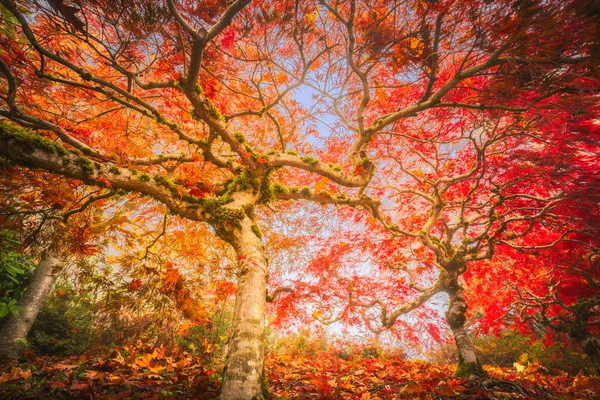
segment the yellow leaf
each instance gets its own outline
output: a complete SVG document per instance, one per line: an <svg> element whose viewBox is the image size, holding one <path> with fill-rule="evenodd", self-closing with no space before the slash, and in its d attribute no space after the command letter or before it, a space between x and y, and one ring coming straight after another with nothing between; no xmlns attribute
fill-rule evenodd
<svg viewBox="0 0 600 400"><path fill-rule="evenodd" d="M409 44L410 49L414 51L415 56L421 56L423 52L423 44L419 39L415 38L411 38Z"/></svg>
<svg viewBox="0 0 600 400"><path fill-rule="evenodd" d="M327 187L327 183L328 179L326 178L322 178L315 184L314 188L314 192L317 194L318 194L322 191L326 191Z"/></svg>
<svg viewBox="0 0 600 400"><path fill-rule="evenodd" d="M318 16L318 10L316 10L312 13L308 14L305 15L306 20L310 23L313 23L316 19Z"/></svg>
<svg viewBox="0 0 600 400"><path fill-rule="evenodd" d="M148 368L150 372L157 373L162 370L166 368L159 366L154 366L156 367L152 367Z"/></svg>
<svg viewBox="0 0 600 400"><path fill-rule="evenodd" d="M125 364L125 361L121 354L117 350L117 354L116 357L111 360L113 360L121 364Z"/></svg>
<svg viewBox="0 0 600 400"><path fill-rule="evenodd" d="M520 364L516 362L514 363L513 364L514 368L520 373L525 372L523 371L527 368L525 366Z"/></svg>
<svg viewBox="0 0 600 400"><path fill-rule="evenodd" d="M522 353L520 357L519 358L519 363L524 364L526 364L528 360L528 353Z"/></svg>
<svg viewBox="0 0 600 400"><path fill-rule="evenodd" d="M406 394L411 395L420 393L424 391L424 388L418 383L409 381L405 387L399 392L406 395Z"/></svg>

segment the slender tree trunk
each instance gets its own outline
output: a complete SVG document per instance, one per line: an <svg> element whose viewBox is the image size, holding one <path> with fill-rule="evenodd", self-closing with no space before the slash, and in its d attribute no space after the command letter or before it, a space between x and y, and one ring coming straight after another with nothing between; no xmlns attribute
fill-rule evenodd
<svg viewBox="0 0 600 400"><path fill-rule="evenodd" d="M481 377L487 377L487 373L483 369L476 354L473 344L465 327L467 306L462 293L462 288L458 285L456 289L450 292L450 297L448 309L446 316L447 321L453 333L458 352L458 363L455 375L462 378L473 375Z"/></svg>
<svg viewBox="0 0 600 400"><path fill-rule="evenodd" d="M44 253L31 278L28 286L18 306L25 308L20 311L18 317L10 316L3 326L0 329L0 358L19 358L19 342L24 340L42 308L50 292L64 261L54 250L49 250Z"/></svg>
<svg viewBox="0 0 600 400"><path fill-rule="evenodd" d="M598 374L600 375L600 341L598 338L591 336L587 330L583 329L582 331L575 332L571 334L572 337L577 340L577 341L583 349L586 354L590 359L593 363L595 367Z"/></svg>
<svg viewBox="0 0 600 400"><path fill-rule="evenodd" d="M264 341L267 271L267 262L262 242L255 232L259 232L247 216L240 221L241 227L235 229L228 239L238 254L237 290L232 325L232 330L228 345L228 351L221 390L220 400L241 400L264 399L266 395L263 391L264 381Z"/></svg>

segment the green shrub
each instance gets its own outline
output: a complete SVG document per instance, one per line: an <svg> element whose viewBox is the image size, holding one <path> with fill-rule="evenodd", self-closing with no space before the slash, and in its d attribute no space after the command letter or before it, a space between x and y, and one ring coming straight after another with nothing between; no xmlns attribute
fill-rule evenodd
<svg viewBox="0 0 600 400"><path fill-rule="evenodd" d="M27 337L29 346L37 353L48 355L70 355L81 354L89 348L93 333L93 324L95 319L94 312L95 307L87 297L76 293L71 286L63 283L57 286L44 305Z"/></svg>
<svg viewBox="0 0 600 400"><path fill-rule="evenodd" d="M183 350L199 355L203 355L202 360L208 364L212 364L217 361L225 358L228 337L231 325L232 314L232 310L228 309L224 309L220 311L223 311L207 316L209 318L203 323L193 326L183 334L176 338L176 345Z"/></svg>
<svg viewBox="0 0 600 400"><path fill-rule="evenodd" d="M19 308L17 303L21 298L23 292L27 285L33 269L33 263L29 257L18 253L20 242L14 238L14 232L6 230L0 230L0 318L4 317L10 313L16 316Z"/></svg>
<svg viewBox="0 0 600 400"><path fill-rule="evenodd" d="M500 336L490 335L473 337L473 342L480 360L483 365L512 368L514 363L522 361L522 356L526 354L527 363L535 362L553 374L563 370L570 374L576 374L582 371L586 373L593 373L593 366L581 351L568 343L558 341L549 346L544 345L542 341L513 331L505 331ZM430 360L439 363L448 364L457 362L456 346L452 343L440 347L429 355Z"/></svg>

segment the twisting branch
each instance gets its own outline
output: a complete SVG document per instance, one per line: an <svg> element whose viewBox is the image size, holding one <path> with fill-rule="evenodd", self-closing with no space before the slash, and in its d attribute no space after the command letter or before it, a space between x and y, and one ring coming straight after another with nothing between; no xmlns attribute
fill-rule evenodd
<svg viewBox="0 0 600 400"><path fill-rule="evenodd" d="M96 201L109 198L115 195L117 191L111 190L107 192L99 195L93 196L89 196L87 200L79 207L75 209L70 210L64 213L62 217L63 222L67 223L70 216L74 214L79 213L83 211L92 204Z"/></svg>
<svg viewBox="0 0 600 400"><path fill-rule="evenodd" d="M169 213L167 209L164 214L161 231L154 239L145 249L145 253L141 260L143 260L147 258L150 250L158 241L158 240L166 234L167 222L168 217Z"/></svg>

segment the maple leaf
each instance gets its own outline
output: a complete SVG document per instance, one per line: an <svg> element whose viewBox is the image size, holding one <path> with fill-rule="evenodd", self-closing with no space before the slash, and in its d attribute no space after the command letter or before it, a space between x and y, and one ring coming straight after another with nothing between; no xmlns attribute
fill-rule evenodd
<svg viewBox="0 0 600 400"><path fill-rule="evenodd" d="M513 365L517 372L519 373L523 373L525 371L526 367L526 366L521 364L517 362L514 362Z"/></svg>
<svg viewBox="0 0 600 400"><path fill-rule="evenodd" d="M155 349L152 353L147 353L143 354L141 359L136 359L135 364L139 366L139 367L146 368L150 369L150 368L154 367L154 361L157 355L157 353Z"/></svg>
<svg viewBox="0 0 600 400"><path fill-rule="evenodd" d="M229 27L223 31L222 35L221 44L225 50L229 51L233 50L235 42L236 33L234 29L231 27Z"/></svg>
<svg viewBox="0 0 600 400"><path fill-rule="evenodd" d="M132 279L127 285L127 289L131 292L134 292L138 290L143 286L142 282L136 279Z"/></svg>
<svg viewBox="0 0 600 400"><path fill-rule="evenodd" d="M326 191L327 189L327 185L328 179L326 178L322 178L316 183L314 187L314 191L315 193L319 193L322 191Z"/></svg>
<svg viewBox="0 0 600 400"><path fill-rule="evenodd" d="M112 188L113 186L111 182L105 177L101 175L97 177L97 181L101 183L106 187L108 188Z"/></svg>

